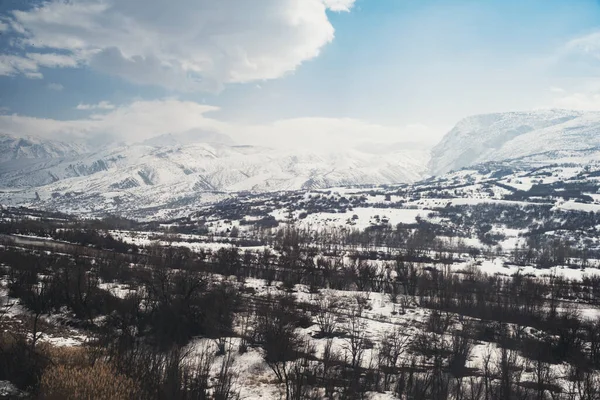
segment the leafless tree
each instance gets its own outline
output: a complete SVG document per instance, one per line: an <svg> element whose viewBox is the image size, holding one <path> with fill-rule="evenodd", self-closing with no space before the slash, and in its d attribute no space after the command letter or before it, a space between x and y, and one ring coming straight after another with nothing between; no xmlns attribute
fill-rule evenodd
<svg viewBox="0 0 600 400"><path fill-rule="evenodd" d="M361 365L365 348L366 338L366 325L363 319L364 302L364 298L357 297L354 304L350 307L350 312L345 325L346 337L346 348L350 354L350 364L353 369L358 369Z"/></svg>
<svg viewBox="0 0 600 400"><path fill-rule="evenodd" d="M378 369L382 372L384 377L383 382L383 390L390 390L391 378L396 374L400 358L407 349L410 338L402 333L401 329L398 326L396 329L385 334L382 338L379 346L378 357Z"/></svg>
<svg viewBox="0 0 600 400"><path fill-rule="evenodd" d="M332 337L337 331L340 320L339 316L337 312L340 305L339 301L332 295L320 293L316 302L316 313L315 318L323 336L326 337Z"/></svg>
<svg viewBox="0 0 600 400"><path fill-rule="evenodd" d="M233 353L233 348L230 341L228 348L222 358L220 367L216 377L216 382L213 391L213 398L216 400L232 400L239 399L239 393L235 390L235 386L237 378L237 374L233 370L233 363L235 359Z"/></svg>

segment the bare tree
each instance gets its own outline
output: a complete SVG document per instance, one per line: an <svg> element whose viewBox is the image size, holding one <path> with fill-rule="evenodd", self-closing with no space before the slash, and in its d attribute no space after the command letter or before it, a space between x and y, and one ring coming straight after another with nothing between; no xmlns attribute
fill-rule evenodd
<svg viewBox="0 0 600 400"><path fill-rule="evenodd" d="M37 342L44 333L39 332L41 315L49 311L50 306L47 294L48 285L46 280L42 280L35 285L34 283L30 289L27 301L27 305L33 313L31 346L34 350Z"/></svg>
<svg viewBox="0 0 600 400"><path fill-rule="evenodd" d="M452 323L453 317L451 313L437 310L438 309L432 309L427 322L427 329L432 332L439 334L443 334L447 332L450 327Z"/></svg>
<svg viewBox="0 0 600 400"><path fill-rule="evenodd" d="M468 330L454 331L451 341L451 352L448 358L448 369L450 373L455 379L455 389L456 393L455 396L456 400L461 400L464 392L463 379L466 376L467 372L466 364L469 358L473 348L473 343L468 334Z"/></svg>
<svg viewBox="0 0 600 400"><path fill-rule="evenodd" d="M501 346L496 362L495 369L495 374L498 378L498 385L493 392L493 398L500 399L512 399L521 390L519 384L520 384L524 367L523 363L519 360L517 352L509 349L505 346Z"/></svg>
<svg viewBox="0 0 600 400"><path fill-rule="evenodd" d="M308 397L309 389L309 384L316 376L316 372L311 366L309 358L315 352L315 348L306 339L301 346L301 356L286 365L286 366L283 370L285 380L286 394L286 400L300 400Z"/></svg>
<svg viewBox="0 0 600 400"><path fill-rule="evenodd" d="M339 317L336 312L340 305L339 301L332 295L323 293L320 293L316 302L316 313L315 318L323 336L326 337L333 337L337 330L339 323Z"/></svg>
<svg viewBox="0 0 600 400"><path fill-rule="evenodd" d="M237 378L237 374L233 370L233 363L235 359L233 355L233 348L230 341L227 351L222 358L220 367L216 377L216 382L213 391L213 398L216 400L232 400L239 399L239 393L235 391L235 386Z"/></svg>
<svg viewBox="0 0 600 400"><path fill-rule="evenodd" d="M451 343L451 352L448 359L448 369L453 376L460 378L466 374L466 364L471 354L473 347L473 342L468 335L468 331L462 330L464 331L455 331L452 336Z"/></svg>
<svg viewBox="0 0 600 400"><path fill-rule="evenodd" d="M290 295L285 295L271 299L267 306L257 310L257 336L265 351L264 357L266 362L275 374L279 382L284 383L288 365L291 361L295 360L301 356L303 341L295 330L298 317L294 298Z"/></svg>
<svg viewBox="0 0 600 400"><path fill-rule="evenodd" d="M386 333L382 338L379 346L378 357L379 370L384 374L383 385L383 390L390 390L391 379L397 372L398 365L400 358L406 350L409 342L409 337L404 335L399 327L391 332Z"/></svg>
<svg viewBox="0 0 600 400"><path fill-rule="evenodd" d="M354 304L351 306L350 313L346 322L345 330L347 336L346 340L347 344L346 348L350 353L351 359L350 364L353 369L358 369L362 363L363 356L365 348L366 337L366 333L365 331L366 325L363 319L364 299L360 297L357 297Z"/></svg>
<svg viewBox="0 0 600 400"><path fill-rule="evenodd" d="M327 339L322 356L322 369L321 378L323 382L325 390L325 397L330 398L332 397L335 390L335 380L337 373L336 369L342 364L342 358L339 352L333 348L333 339Z"/></svg>

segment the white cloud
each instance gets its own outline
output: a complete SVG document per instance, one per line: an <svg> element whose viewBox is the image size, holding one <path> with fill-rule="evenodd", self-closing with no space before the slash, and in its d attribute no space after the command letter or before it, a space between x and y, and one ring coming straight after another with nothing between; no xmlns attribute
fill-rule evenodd
<svg viewBox="0 0 600 400"><path fill-rule="evenodd" d="M109 102L107 101L100 101L99 103L95 104L78 104L76 108L78 110L111 110L115 108L115 106Z"/></svg>
<svg viewBox="0 0 600 400"><path fill-rule="evenodd" d="M600 60L600 32L595 32L570 40L565 46L564 51L568 52L579 53L583 55L588 55Z"/></svg>
<svg viewBox="0 0 600 400"><path fill-rule="evenodd" d="M28 58L22 56L14 55L6 55L0 54L0 75L6 75L10 76L20 74L33 73L37 72L38 67L36 62Z"/></svg>
<svg viewBox="0 0 600 400"><path fill-rule="evenodd" d="M39 72L26 72L25 71L24 76L30 79L41 79L43 78L43 74Z"/></svg>
<svg viewBox="0 0 600 400"><path fill-rule="evenodd" d="M137 101L125 106L117 107L101 114L96 114L75 120L63 121L36 118L18 115L0 115L0 131L10 133L18 136L31 135L63 140L73 137L109 137L132 142L140 141L165 133L181 133L197 129L228 135L241 144L250 144L281 148L311 148L334 149L356 147L366 142L393 143L408 141L416 141L427 142L429 132L420 132L416 135L405 127L387 126L350 118L300 118L280 120L268 124L252 125L244 125L228 122L224 122L210 116L210 112L217 111L217 107L172 99L152 101ZM80 109L95 109L81 104Z"/></svg>
<svg viewBox="0 0 600 400"><path fill-rule="evenodd" d="M8 30L9 27L8 24L4 23L5 22L0 21L0 32L4 32L4 31Z"/></svg>
<svg viewBox="0 0 600 400"><path fill-rule="evenodd" d="M355 0L323 0L323 1L327 8L328 8L333 11L339 11L337 12L344 11L350 11L354 4Z"/></svg>
<svg viewBox="0 0 600 400"><path fill-rule="evenodd" d="M83 0L76 2L52 0L26 11L13 11L11 26L16 33L21 32L19 45L34 48L41 48L63 54L60 58L38 55L33 58L41 65L59 67L76 65L81 61L98 70L125 78L138 84L153 84L179 90L217 90L225 83L238 83L277 78L295 70L300 64L317 56L325 45L334 39L334 30L325 11L349 11L356 0L262 0L258 1L238 0L183 0L167 5L161 0Z"/></svg>
<svg viewBox="0 0 600 400"><path fill-rule="evenodd" d="M58 67L76 67L78 63L75 57L71 55L67 55L51 53L29 53L25 55L32 60L39 66L53 68Z"/></svg>
<svg viewBox="0 0 600 400"><path fill-rule="evenodd" d="M600 70L600 31L572 39L558 49L552 59L555 64L555 68L557 68L560 76L583 77L597 77Z"/></svg>
<svg viewBox="0 0 600 400"><path fill-rule="evenodd" d="M600 111L600 92L579 92L577 93L572 93L553 99L552 109L553 108L569 109L587 111Z"/></svg>
<svg viewBox="0 0 600 400"><path fill-rule="evenodd" d="M46 85L47 89L57 91L62 91L64 88L65 87L61 84L57 83L49 83Z"/></svg>
<svg viewBox="0 0 600 400"><path fill-rule="evenodd" d="M37 118L13 114L0 116L0 131L12 134L16 136L25 136L30 135L62 140L66 140L70 138L92 138L101 136L129 141L138 141L161 134L183 132L196 128L210 128L221 123L204 117L204 113L215 110L215 107L205 106L190 102L183 102L175 100L162 100L160 101L137 101L123 107L115 108L103 114L95 114L79 119L62 121L58 120Z"/></svg>
<svg viewBox="0 0 600 400"><path fill-rule="evenodd" d="M0 54L0 75L12 76L21 74L29 78L36 79L44 77L39 70L40 67L74 67L78 64L73 56L50 53L27 53L26 55Z"/></svg>

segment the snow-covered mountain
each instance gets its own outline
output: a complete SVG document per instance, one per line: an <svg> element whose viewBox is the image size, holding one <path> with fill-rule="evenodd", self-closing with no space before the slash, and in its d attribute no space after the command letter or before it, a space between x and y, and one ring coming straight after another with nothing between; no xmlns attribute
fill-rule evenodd
<svg viewBox="0 0 600 400"><path fill-rule="evenodd" d="M0 204L33 204L44 207L75 211L111 211L160 206L168 204L201 204L220 192L249 191L271 191L320 188L348 185L400 183L415 181L425 176L428 150L416 150L412 147L405 150L397 147L383 154L350 149L335 152L294 150L287 151L253 146L239 146L216 143L197 143L179 144L181 139L175 138L175 145L166 145L172 137L159 138L157 143L144 143L107 149L74 157L43 158L24 166L19 163L5 163L0 175ZM163 145L158 145L164 140L168 141Z"/></svg>
<svg viewBox="0 0 600 400"><path fill-rule="evenodd" d="M598 159L600 155L600 112L586 112L559 110L541 110L529 112L515 112L481 115L465 118L454 127L432 151L432 157L429 164L430 173L437 175L453 170L485 162L510 160L543 164L572 161L577 162L585 162L591 159Z"/></svg>
<svg viewBox="0 0 600 400"><path fill-rule="evenodd" d="M0 163L19 160L33 160L59 158L74 157L87 152L87 148L84 144L74 143L69 143L31 137L20 138L5 134L0 133Z"/></svg>
<svg viewBox="0 0 600 400"><path fill-rule="evenodd" d="M371 184L376 185L414 182L431 175L440 175L449 171L492 161L508 164L536 165L573 163L586 164L593 160L600 160L600 113L557 110L527 111L473 116L460 121L430 153L426 147L409 143L366 143L357 148L333 151L315 150L277 150L263 147L235 145L229 137L214 132L198 131L162 135L138 144L98 147L32 138L21 139L0 135L0 204L27 205L78 212L119 212L166 207L172 208L203 204L228 196L233 192L269 192L285 190L300 190Z"/></svg>

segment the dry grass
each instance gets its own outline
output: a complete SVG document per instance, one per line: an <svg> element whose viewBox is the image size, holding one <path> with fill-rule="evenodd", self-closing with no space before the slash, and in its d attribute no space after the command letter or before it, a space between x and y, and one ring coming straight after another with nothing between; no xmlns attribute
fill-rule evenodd
<svg viewBox="0 0 600 400"><path fill-rule="evenodd" d="M20 387L29 387L31 391L38 394L37 398L49 400L126 400L140 398L140 392L138 384L131 379L117 372L111 364L96 358L90 350L83 347L55 347L46 343L39 343L34 350L22 337L8 333L0 332L0 353L9 359L0 359L0 373L8 374L9 378L16 379L15 383ZM26 371L29 376L22 376Z"/></svg>
<svg viewBox="0 0 600 400"><path fill-rule="evenodd" d="M77 367L91 367L92 363L89 358L89 351L84 347L55 347L51 346L46 351L48 357L52 360L54 364L59 365Z"/></svg>
<svg viewBox="0 0 600 400"><path fill-rule="evenodd" d="M90 359L88 350L80 347L53 347L47 351L54 364L47 368L42 375L39 391L39 398L49 400L121 400L139 398L140 390L136 383L131 379L118 373L112 365L101 360L94 362Z"/></svg>
<svg viewBox="0 0 600 400"><path fill-rule="evenodd" d="M97 362L93 365L81 366L70 364L50 366L42 376L40 388L40 398L48 400L122 400L139 398L139 390L134 381L116 372L112 366L104 362Z"/></svg>

